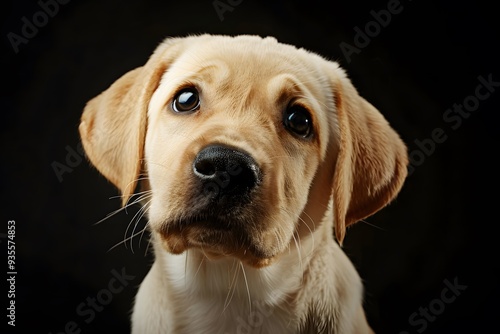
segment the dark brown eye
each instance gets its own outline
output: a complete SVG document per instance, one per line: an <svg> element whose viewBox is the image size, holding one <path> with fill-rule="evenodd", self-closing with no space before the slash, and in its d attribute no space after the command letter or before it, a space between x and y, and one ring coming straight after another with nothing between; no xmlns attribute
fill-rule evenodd
<svg viewBox="0 0 500 334"><path fill-rule="evenodd" d="M199 108L200 104L199 96L197 90L193 88L186 88L177 93L172 103L172 108L176 113L191 112L196 110Z"/></svg>
<svg viewBox="0 0 500 334"><path fill-rule="evenodd" d="M302 137L307 138L312 134L312 120L310 115L308 111L303 107L299 105L292 105L285 111L284 116L283 122L287 130L297 135Z"/></svg>

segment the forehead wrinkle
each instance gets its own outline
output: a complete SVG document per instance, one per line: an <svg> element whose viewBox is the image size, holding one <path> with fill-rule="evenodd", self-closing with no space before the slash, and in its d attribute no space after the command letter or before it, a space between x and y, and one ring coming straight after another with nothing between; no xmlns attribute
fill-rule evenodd
<svg viewBox="0 0 500 334"><path fill-rule="evenodd" d="M254 102L259 100L260 90L266 86L261 83L266 80L268 75L260 69L245 62L245 59L241 59L241 62L228 62L218 61L216 66L212 66L203 69L214 79L211 88L219 99L219 101L224 100L228 105L229 109L235 112L238 110L245 110L253 106Z"/></svg>
<svg viewBox="0 0 500 334"><path fill-rule="evenodd" d="M303 99L311 100L310 98L312 94L306 86L302 85L298 79L294 75L290 74L280 74L270 79L267 85L267 89L272 100L279 104L283 104L292 98L297 97Z"/></svg>
<svg viewBox="0 0 500 334"><path fill-rule="evenodd" d="M170 72L169 78L175 78L176 84L189 82L198 83L217 84L217 82L223 82L229 77L230 73L228 65L219 59L204 59L202 58L194 52L187 52L174 62L168 72Z"/></svg>
<svg viewBox="0 0 500 334"><path fill-rule="evenodd" d="M214 84L226 82L229 78L231 72L227 64L220 60L211 60L204 63L196 72L195 77L199 80L208 84Z"/></svg>

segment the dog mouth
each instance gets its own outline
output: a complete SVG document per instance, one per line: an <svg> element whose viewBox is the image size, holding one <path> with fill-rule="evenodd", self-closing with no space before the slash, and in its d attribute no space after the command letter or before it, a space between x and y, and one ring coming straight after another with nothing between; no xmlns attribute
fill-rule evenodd
<svg viewBox="0 0 500 334"><path fill-rule="evenodd" d="M200 249L208 259L217 259L225 257L235 257L255 267L259 268L269 265L274 255L255 246L256 242L249 237L251 233L247 227L252 225L242 218L236 217L227 218L227 216L198 214L170 221L164 224L162 228L158 231L162 242L162 246L169 252L175 254L180 254L189 249Z"/></svg>
<svg viewBox="0 0 500 334"><path fill-rule="evenodd" d="M175 254L180 254L185 250L192 247L215 248L221 248L220 244L227 243L229 236L235 232L234 222L231 223L227 218L202 214L184 217L165 223L160 231L160 235L167 244L167 249Z"/></svg>
<svg viewBox="0 0 500 334"><path fill-rule="evenodd" d="M231 223L226 219L222 217L205 215L200 214L181 218L181 219L174 220L165 224L164 233L168 234L173 232L177 230L180 232L187 229L194 228L198 228L216 231L230 231L232 228Z"/></svg>

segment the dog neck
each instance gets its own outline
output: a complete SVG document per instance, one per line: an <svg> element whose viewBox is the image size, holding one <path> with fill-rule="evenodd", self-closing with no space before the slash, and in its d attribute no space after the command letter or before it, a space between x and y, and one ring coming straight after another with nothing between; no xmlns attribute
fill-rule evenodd
<svg viewBox="0 0 500 334"><path fill-rule="evenodd" d="M234 332L234 328L240 328L244 323L254 329L252 324L258 324L259 330L263 333L279 332L298 319L294 314L294 300L303 283L304 277L315 247L320 242L321 236L317 230L307 238L295 242L267 267L255 268L244 263L238 259L232 257L213 259L208 258L201 250L191 249L179 255L173 255L162 249L155 249L157 263L161 268L168 286L169 300L173 300L176 307L172 318L180 321L185 332L203 332L208 327L213 328L213 318L221 320L217 322L221 327L214 331L219 333ZM208 321L212 324L203 323Z"/></svg>
<svg viewBox="0 0 500 334"><path fill-rule="evenodd" d="M302 241L300 247L294 244L268 266L263 268L255 268L246 264L238 259L233 257L211 258L205 255L201 249L191 249L180 255L175 255L162 251L159 260L163 261L169 279L178 291L182 291L191 296L208 297L213 297L220 295L231 297L232 293L237 294L246 299L265 300L272 302L300 285L305 267L307 264L313 241L311 237L310 241Z"/></svg>

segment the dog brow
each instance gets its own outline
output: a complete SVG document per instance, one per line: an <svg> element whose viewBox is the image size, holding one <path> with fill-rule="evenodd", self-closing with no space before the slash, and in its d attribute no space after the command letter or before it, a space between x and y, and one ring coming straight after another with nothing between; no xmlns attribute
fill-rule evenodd
<svg viewBox="0 0 500 334"><path fill-rule="evenodd" d="M276 103L282 105L289 102L293 97L297 97L306 98L310 95L308 90L300 82L294 75L286 73L288 74L281 74L274 77L268 82L268 90Z"/></svg>

